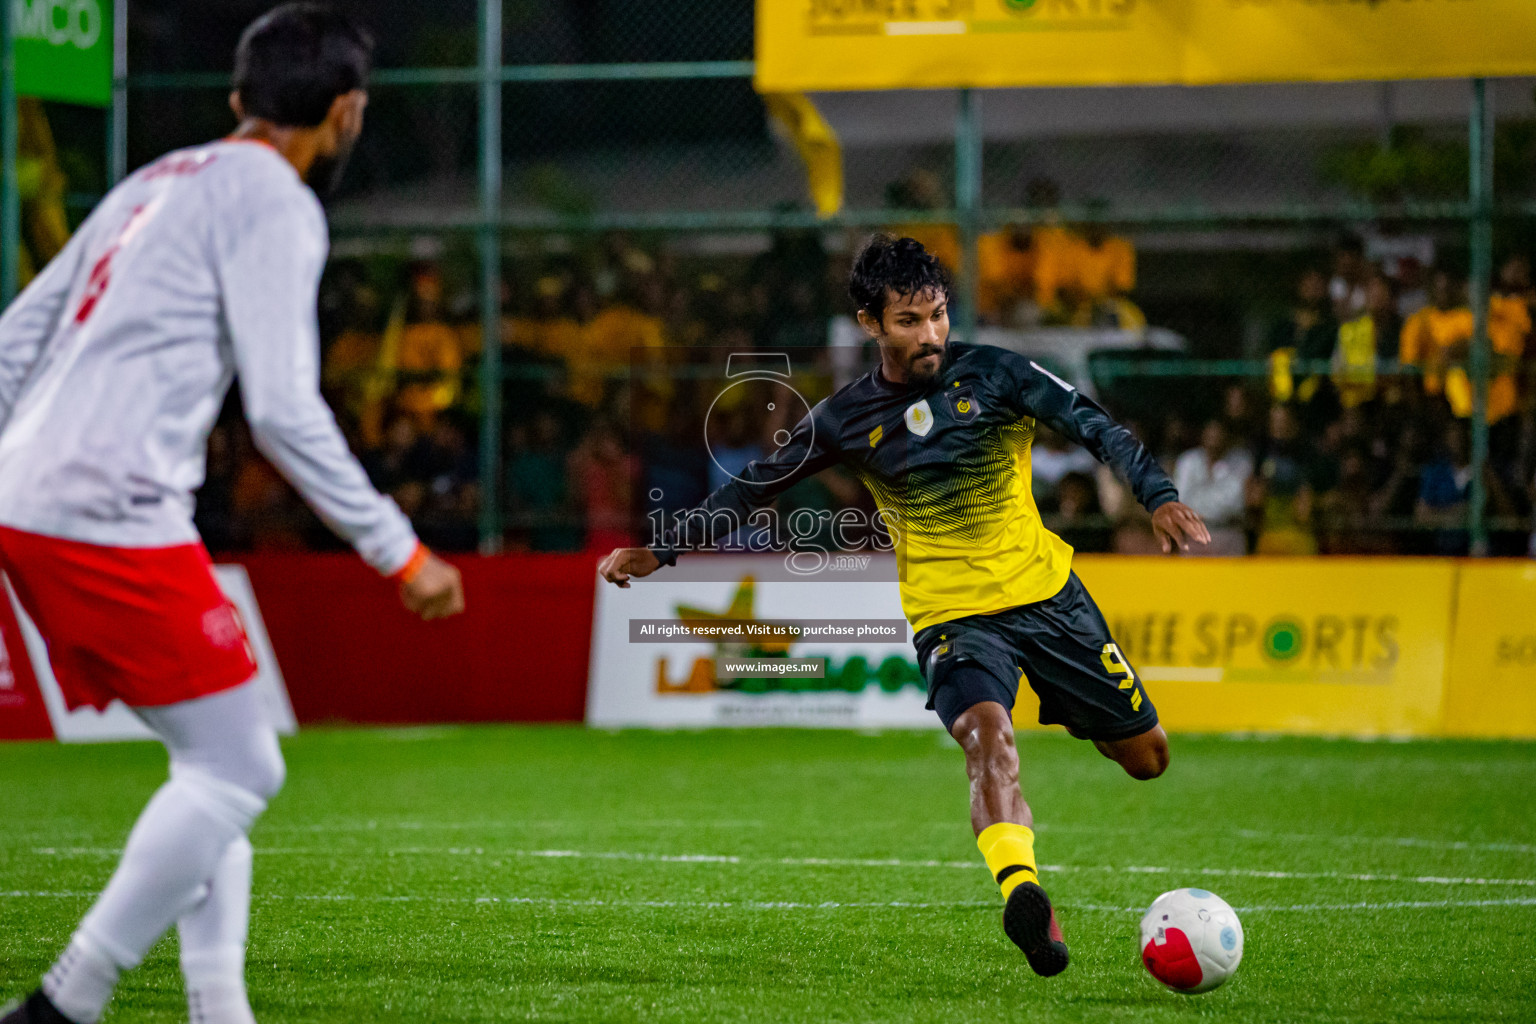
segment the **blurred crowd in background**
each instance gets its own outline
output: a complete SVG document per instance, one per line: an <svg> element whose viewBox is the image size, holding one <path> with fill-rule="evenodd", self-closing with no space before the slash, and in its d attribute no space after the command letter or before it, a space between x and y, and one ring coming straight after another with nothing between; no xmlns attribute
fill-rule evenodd
<svg viewBox="0 0 1536 1024"><path fill-rule="evenodd" d="M831 318L851 315L843 278L860 233L776 232L764 249L709 252L664 236L529 237L508 248L499 320L504 426L497 473L505 550L603 550L646 537L647 514L688 507L775 447L774 434L794 425L790 408L755 416L764 384L723 389L730 352L788 352L797 390L812 403L849 378L848 363L837 373L829 348ZM1098 397L1154 451L1185 498L1215 529L1209 554L1466 554L1472 482L1473 334L1464 249L1420 227L1383 223L1338 235L1331 250L1289 259L1288 306L1255 311L1245 319L1266 322L1258 342L1222 326L1190 340L1204 357L1248 357L1249 373L1104 380ZM481 547L480 368L484 351L474 255L424 238L411 258L336 258L321 289L324 393L374 482L398 502L430 545L453 552ZM1098 222L1067 223L1056 182L1033 177L1019 191L1029 219L979 236L976 252L978 322L999 328L1145 331L1149 318L1137 301L1138 253L1133 241ZM1494 554L1536 554L1536 348L1529 340L1536 292L1526 251L1500 252L1488 308L1490 456L1483 481ZM234 399L209 439L208 480L198 496L198 524L213 551L334 548L339 544L257 452ZM1086 453L1042 429L1031 460L1035 494L1045 520L1081 551L1154 551L1149 521L1119 483ZM39 104L20 106L26 167L24 280L68 240L64 174ZM783 495L779 512L826 512L870 502L851 476L831 470ZM943 211L949 190L938 174L916 168L890 184L885 199L895 211ZM917 238L954 271L961 269L961 232L938 219L906 220L888 228ZM874 352L854 353L854 373L873 365Z"/></svg>
<svg viewBox="0 0 1536 1024"><path fill-rule="evenodd" d="M822 231L781 232L758 254L710 256L622 233L509 253L499 321L505 431L498 470L505 550L602 550L644 538L647 513L688 507L775 446L773 436L799 418L791 409L757 416L754 384L722 390L731 352L788 352L797 390L812 404L840 383L829 348L829 318L850 313L842 276L858 234L831 245ZM1214 531L1208 554L1462 554L1468 551L1473 391L1468 369L1474 325L1465 276L1438 260L1433 238L1379 229L1340 236L1333 250L1301 263L1290 308L1270 316L1258 374L1158 378L1151 391L1101 386L1100 399L1142 438ZM481 331L472 260L427 246L406 261L335 260L321 291L325 393L370 475L411 516L427 543L445 550L475 550L483 501L479 454ZM981 237L978 247L978 319L1022 330L1045 325L1142 330L1147 320L1135 302L1137 253L1131 241L1094 224L1072 226L1056 217L1054 185L1031 181L1027 193L1039 216ZM1498 265L1488 327L1493 353L1488 403L1490 454L1485 480L1494 554L1527 554L1536 481L1536 351L1528 345L1535 292L1526 255L1512 252ZM211 548L221 551L330 547L336 542L259 456L233 405L211 437L208 482L199 496L198 521ZM1082 450L1042 429L1032 452L1033 487L1043 515L1078 551L1155 551L1149 520L1115 477ZM831 470L783 495L779 511L829 511L870 502L853 477ZM936 180L918 171L892 185L891 206L915 210L942 203ZM895 224L952 265L959 262L959 233L949 224ZM860 373L874 362L868 349L854 363Z"/></svg>
<svg viewBox="0 0 1536 1024"><path fill-rule="evenodd" d="M462 217L477 171L475 90L460 83L374 90L365 134L333 213L338 243L320 295L325 395L372 479L409 514L428 543L445 550L602 550L645 537L652 514L693 505L751 459L764 456L799 414L784 402L764 413L771 381L730 384L731 352L787 352L796 388L811 404L874 363L874 351L834 346L851 335L845 270L865 231L741 231L711 217L805 213L806 170L746 78L506 84L502 103L507 211L581 222L598 212L699 214L694 232L605 235L507 230L496 338L484 339L475 240ZM1355 89L1285 95L1303 124L1281 129L1251 109L1218 128L1193 129L1162 107L1162 121L1128 127L1089 102L1060 108L1099 120L1059 135L985 133L979 197L990 217L1019 213L1017 224L989 225L975 242L975 319L987 330L1097 334L1117 331L1146 343L1074 377L1147 444L1217 534L1210 553L1461 553L1468 550L1473 438L1468 226L1464 214L1433 207L1466 196L1469 152L1459 114L1435 110L1425 82L1400 91L1381 83L1379 122L1367 132L1340 108ZM1490 456L1482 484L1494 554L1536 554L1536 346L1530 343L1536 225L1528 211L1496 215L1494 292L1488 305ZM846 108L842 169L849 210L889 209L888 230L913 236L959 272L953 117L917 94L895 93ZM751 4L598 5L553 1L505 6L504 57L510 64L746 60L754 49ZM103 112L22 98L17 121L23 281L55 254L108 185ZM233 396L212 434L196 519L216 552L339 548L339 543L259 455ZM1150 523L1118 482L1083 451L1042 430L1032 450L1033 489L1045 520L1082 551L1152 550ZM134 73L222 72L250 4L135 4L126 28ZM478 52L474 5L370 0L382 68L469 66ZM127 167L229 130L224 88L131 88ZM1503 200L1536 197L1536 129L1527 82L1508 82L1494 130L1493 192ZM780 513L870 504L852 476L829 470L780 497ZM501 355L502 437L481 437L486 345ZM1414 219L1329 225L1304 212L1346 202ZM1000 125L1037 107L1036 94L997 92L987 108ZM456 225L404 241L395 218ZM1155 333L1184 339L1184 349L1151 344Z"/></svg>

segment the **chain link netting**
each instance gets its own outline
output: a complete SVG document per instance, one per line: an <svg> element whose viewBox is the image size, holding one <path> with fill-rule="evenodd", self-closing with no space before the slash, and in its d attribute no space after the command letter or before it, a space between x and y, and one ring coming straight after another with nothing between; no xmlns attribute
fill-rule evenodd
<svg viewBox="0 0 1536 1024"><path fill-rule="evenodd" d="M750 60L753 47L753 5L748 2L708 2L704 0L670 0L658 3L636 3L631 0L591 0L575 3L564 0L506 0L503 6L505 56L509 64L564 63L603 63Z"/></svg>
<svg viewBox="0 0 1536 1024"><path fill-rule="evenodd" d="M718 475L692 431L707 413L696 378L711 351L782 351L829 387L868 367L842 284L852 251L877 226L916 235L959 271L969 224L977 230L975 311L984 339L1015 346L1077 381L1136 429L1171 474L1209 505L1229 551L1458 553L1468 546L1468 92L1465 83L1364 83L1199 90L997 90L981 94L979 209L957 208L958 103L956 92L827 93L812 98L840 141L844 213L818 224L802 157L738 66L694 66L611 81L611 65L751 60L752 3L505 0L500 164L503 171L494 341L483 337L477 3L359 0L338 5L374 28L381 78L371 89L367 129L330 211L336 242L321 297L326 393L374 480L412 514L430 544L473 549L487 502L501 510L498 544L517 550L602 548L639 535L657 479L674 495L702 495ZM1536 492L1536 387L1528 325L1536 172L1536 114L1530 81L1495 82L1495 285L1488 510L1495 552L1523 551ZM240 29L267 5L246 2L130 11L129 167L229 131L224 74ZM201 521L212 545L236 548L334 543L256 456L233 408L213 438ZM1035 485L1044 518L1083 550L1142 550L1148 526L1112 478L1046 435L1036 444ZM48 108L76 220L107 182L100 114ZM486 343L501 353L503 422L488 436L482 424ZM677 383L634 387L633 353L657 351L646 372ZM452 83L410 83L410 68L461 69ZM608 81L538 71L541 65L597 65ZM733 458L772 451L772 437L746 432ZM863 499L832 480L813 499L831 505ZM961 284L955 322L973 291Z"/></svg>
<svg viewBox="0 0 1536 1024"><path fill-rule="evenodd" d="M151 3L132 0L128 8L128 65L135 77L197 72L227 77L240 35L251 22L273 8L271 0L221 0L217 3ZM373 36L376 68L461 66L475 63L478 35L478 6L476 0L434 0L430 4L405 0L330 0L327 6L353 19Z"/></svg>

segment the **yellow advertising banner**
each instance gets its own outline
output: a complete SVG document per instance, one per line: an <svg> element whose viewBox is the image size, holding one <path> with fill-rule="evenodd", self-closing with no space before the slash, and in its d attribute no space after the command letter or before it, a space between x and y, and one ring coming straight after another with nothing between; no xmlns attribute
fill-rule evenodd
<svg viewBox="0 0 1536 1024"><path fill-rule="evenodd" d="M1220 83L1524 75L1536 73L1536 4L1529 0L757 0L756 86L764 92L870 89Z"/></svg>
<svg viewBox="0 0 1536 1024"><path fill-rule="evenodd" d="M1167 729L1182 731L1255 731L1363 735L1433 735L1440 732L1457 566L1450 560L1366 560L1164 559L1086 557L1076 558L1075 569L1100 606L1117 642L1143 681ZM1038 706L1022 686L1016 719L1032 722Z"/></svg>
<svg viewBox="0 0 1536 1024"><path fill-rule="evenodd" d="M1178 82L1182 73L1181 26L1165 12L1181 5L1134 0L1034 0L780 0L758 0L756 85L762 92L815 90L1118 84Z"/></svg>
<svg viewBox="0 0 1536 1024"><path fill-rule="evenodd" d="M1179 0L1190 14L1182 80L1189 84L1308 80L1313 81L1382 80L1451 77L1490 77L1528 75L1536 71L1536 4L1529 0Z"/></svg>
<svg viewBox="0 0 1536 1024"><path fill-rule="evenodd" d="M1447 735L1463 736L1536 738L1536 563L1464 563L1460 565L1454 641L1446 690L1443 731Z"/></svg>

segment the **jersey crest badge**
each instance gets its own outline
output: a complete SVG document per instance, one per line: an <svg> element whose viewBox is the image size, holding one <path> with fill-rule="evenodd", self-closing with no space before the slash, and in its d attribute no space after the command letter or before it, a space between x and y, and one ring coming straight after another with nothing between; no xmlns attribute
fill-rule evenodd
<svg viewBox="0 0 1536 1024"><path fill-rule="evenodd" d="M905 422L910 432L918 436L925 436L931 431L934 421L933 413L926 399L908 407L905 413Z"/></svg>
<svg viewBox="0 0 1536 1024"><path fill-rule="evenodd" d="M980 411L978 403L970 387L961 387L945 392L952 413L957 421L961 423L969 423L976 419Z"/></svg>

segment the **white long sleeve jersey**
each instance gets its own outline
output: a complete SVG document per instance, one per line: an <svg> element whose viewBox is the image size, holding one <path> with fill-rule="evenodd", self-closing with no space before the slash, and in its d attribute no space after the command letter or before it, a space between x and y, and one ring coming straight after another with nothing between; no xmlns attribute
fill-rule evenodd
<svg viewBox="0 0 1536 1024"><path fill-rule="evenodd" d="M415 532L394 503L373 489L319 393L318 286L328 250L328 231L319 201L280 154L262 143L223 141L168 154L114 187L62 251L0 317L0 524L30 532L115 547L144 548L194 542L192 492L204 482L207 439L232 380L238 375L245 412L258 447L332 528L353 544L368 563L385 575L401 569L416 549Z"/></svg>

